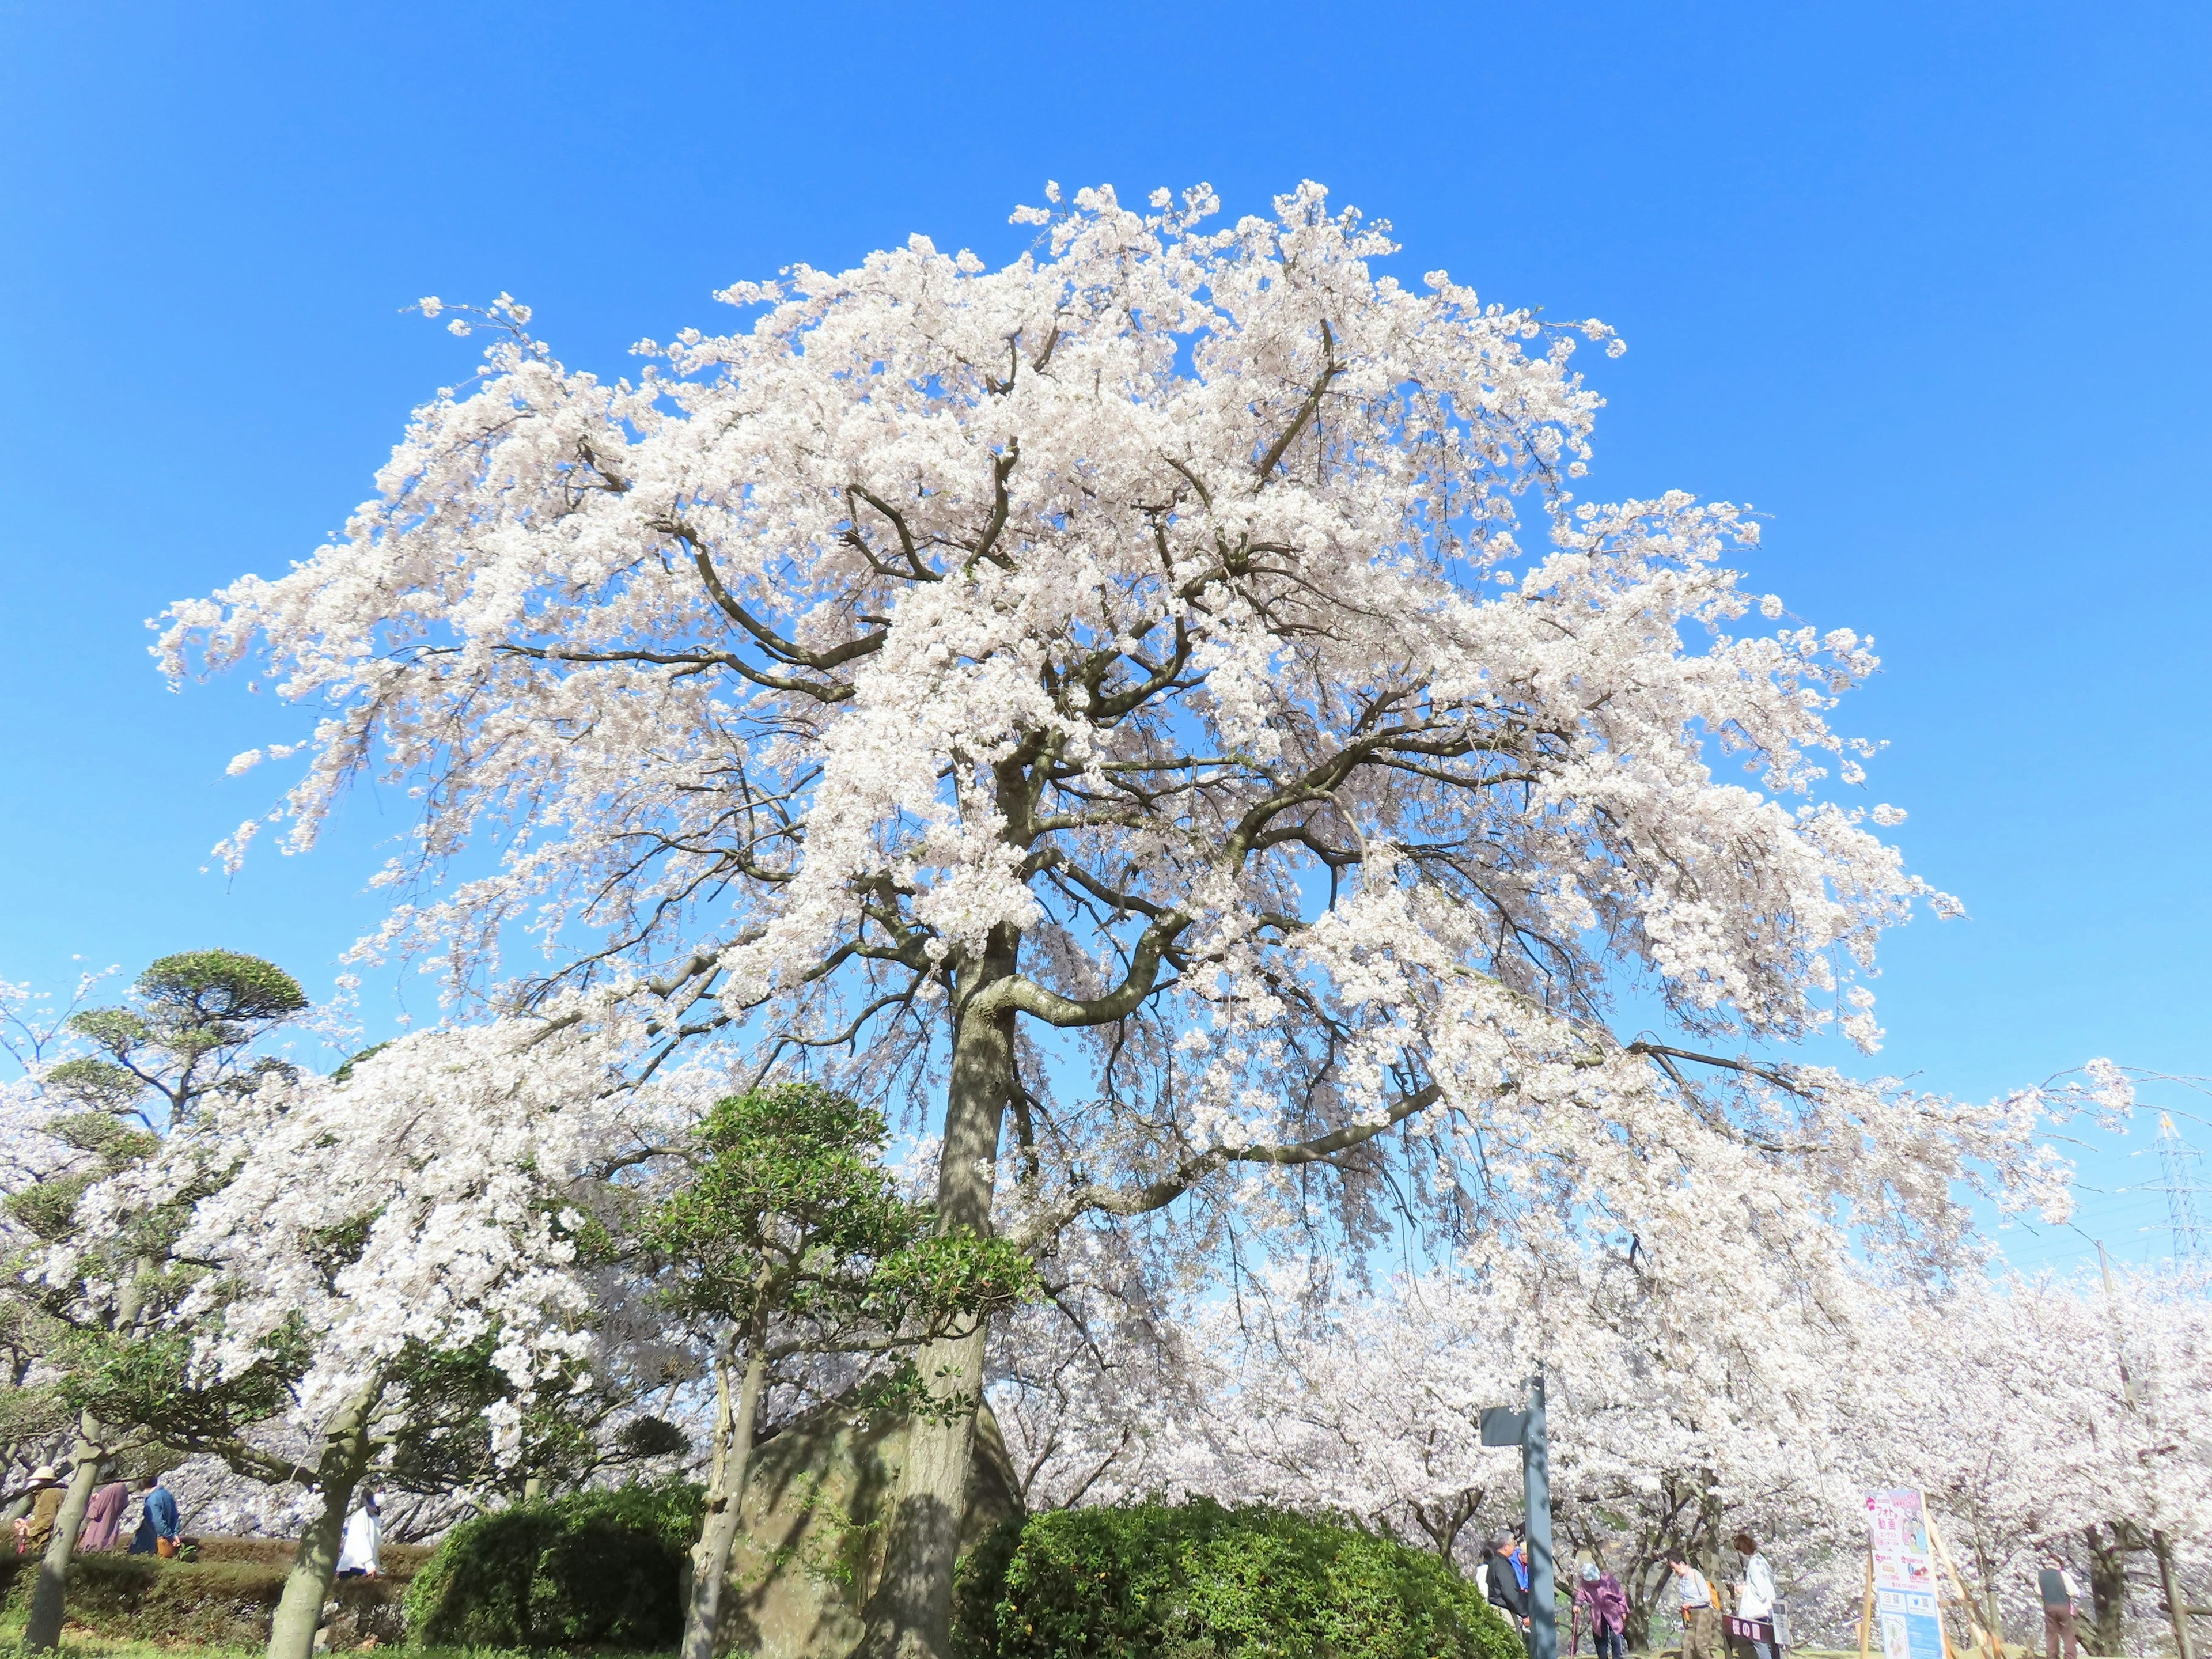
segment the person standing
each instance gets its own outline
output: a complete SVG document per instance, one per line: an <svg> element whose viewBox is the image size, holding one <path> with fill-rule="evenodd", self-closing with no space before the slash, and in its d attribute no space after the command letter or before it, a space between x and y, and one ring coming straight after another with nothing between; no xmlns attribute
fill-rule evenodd
<svg viewBox="0 0 2212 1659"><path fill-rule="evenodd" d="M366 1577L373 1579L380 1576L380 1549L382 1526L379 1498L373 1490L365 1493L362 1506L347 1520L335 1574L339 1577Z"/></svg>
<svg viewBox="0 0 2212 1659"><path fill-rule="evenodd" d="M57 1468L43 1465L33 1476L39 1488L27 1520L18 1523L19 1552L27 1554L42 1555L54 1527L66 1492Z"/></svg>
<svg viewBox="0 0 2212 1659"><path fill-rule="evenodd" d="M1596 1659L1626 1659L1625 1626L1627 1607L1624 1590L1614 1574L1601 1571L1595 1561L1583 1563L1574 1599L1589 1610Z"/></svg>
<svg viewBox="0 0 2212 1659"><path fill-rule="evenodd" d="M33 1471L29 1490L21 1502L13 1521L14 1540L18 1555L33 1553L32 1536L39 1506L53 1484L56 1474L51 1466L42 1465Z"/></svg>
<svg viewBox="0 0 2212 1659"><path fill-rule="evenodd" d="M2058 1659L2063 1638L2065 1659L2077 1659L2076 1620L2080 1595L2079 1588L2056 1554L2046 1554L2043 1560L2039 1585L2043 1611L2046 1659Z"/></svg>
<svg viewBox="0 0 2212 1659"><path fill-rule="evenodd" d="M112 1550L117 1541L120 1522L130 1496L128 1483L113 1478L94 1492L88 1504L78 1547L82 1552Z"/></svg>
<svg viewBox="0 0 2212 1659"><path fill-rule="evenodd" d="M1517 1630L1527 1630L1529 1622L1528 1597L1516 1574L1511 1552L1513 1541L1510 1537L1501 1536L1494 1540L1484 1560L1486 1599L1505 1614Z"/></svg>
<svg viewBox="0 0 2212 1659"><path fill-rule="evenodd" d="M152 1553L162 1559L173 1559L178 1554L179 1516L177 1502L158 1475L143 1480L143 1518L133 1544L131 1553Z"/></svg>
<svg viewBox="0 0 2212 1659"><path fill-rule="evenodd" d="M1753 1537L1747 1532L1739 1532L1733 1540L1735 1547L1743 1560L1743 1578L1739 1587L1735 1615L1741 1621L1765 1623L1771 1631L1777 1600L1773 1575ZM1776 1659L1774 1644L1753 1638L1749 1640L1755 1659Z"/></svg>
<svg viewBox="0 0 2212 1659"><path fill-rule="evenodd" d="M1670 1559L1669 1565L1677 1582L1683 1629L1682 1659L1717 1659L1717 1601L1710 1581L1686 1559Z"/></svg>

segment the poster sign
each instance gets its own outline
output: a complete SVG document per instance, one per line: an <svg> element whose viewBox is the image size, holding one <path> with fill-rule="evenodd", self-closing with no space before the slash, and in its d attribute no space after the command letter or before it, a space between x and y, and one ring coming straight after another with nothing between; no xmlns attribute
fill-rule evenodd
<svg viewBox="0 0 2212 1659"><path fill-rule="evenodd" d="M1923 1497L1918 1490L1870 1492L1867 1498L1870 1540L1875 1627L1883 1659L1947 1659L1935 1576L1936 1567Z"/></svg>

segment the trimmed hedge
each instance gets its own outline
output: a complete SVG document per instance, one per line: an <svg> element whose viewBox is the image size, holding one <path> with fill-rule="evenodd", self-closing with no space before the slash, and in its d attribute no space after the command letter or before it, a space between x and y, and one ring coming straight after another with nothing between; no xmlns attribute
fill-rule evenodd
<svg viewBox="0 0 2212 1659"><path fill-rule="evenodd" d="M280 1597L294 1546L279 1540L199 1540L203 1552L216 1547L226 1559L165 1562L151 1556L104 1553L80 1554L71 1563L66 1595L66 1620L105 1638L156 1644L258 1648L267 1641L271 1614ZM339 1580L331 1593L338 1607L330 1627L330 1646L342 1648L371 1640L389 1644L400 1635L399 1604L404 1586L394 1577ZM0 1553L0 1576L10 1612L24 1611L37 1577L37 1559ZM281 1560L266 1559L281 1549Z"/></svg>
<svg viewBox="0 0 2212 1659"><path fill-rule="evenodd" d="M674 1646L682 1631L682 1577L702 1516L702 1491L686 1482L577 1493L481 1516L453 1528L410 1584L405 1600L406 1637L419 1645L532 1649L592 1647L640 1651Z"/></svg>
<svg viewBox="0 0 2212 1659"><path fill-rule="evenodd" d="M1230 1509L1203 1499L1180 1505L1145 1504L1048 1512L1008 1526L963 1561L955 1636L957 1659L1524 1659L1522 1641L1469 1582L1461 1579L1434 1555L1333 1521L1255 1506Z"/></svg>

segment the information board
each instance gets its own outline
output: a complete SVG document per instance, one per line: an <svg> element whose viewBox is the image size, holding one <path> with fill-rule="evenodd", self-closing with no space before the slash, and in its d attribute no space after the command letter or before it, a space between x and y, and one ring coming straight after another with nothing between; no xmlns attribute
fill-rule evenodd
<svg viewBox="0 0 2212 1659"><path fill-rule="evenodd" d="M1920 1491L1906 1489L1870 1492L1867 1494L1875 1632L1883 1659L1945 1659L1945 1647L1936 1588L1936 1566L1923 1497Z"/></svg>

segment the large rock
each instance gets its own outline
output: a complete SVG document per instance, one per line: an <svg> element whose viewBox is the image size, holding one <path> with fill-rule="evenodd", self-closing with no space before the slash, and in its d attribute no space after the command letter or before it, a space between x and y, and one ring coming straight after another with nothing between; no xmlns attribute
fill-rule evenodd
<svg viewBox="0 0 2212 1659"><path fill-rule="evenodd" d="M743 1522L718 1646L719 1651L775 1659L848 1659L864 1634L863 1612L881 1577L890 1507L908 1442L908 1421L825 1409L791 1425L753 1449L742 1509ZM969 1548L1022 1509L1018 1484L995 1420L986 1406L979 1413L961 1548Z"/></svg>

